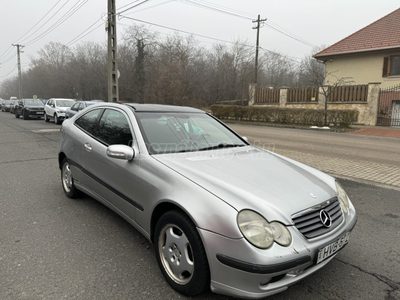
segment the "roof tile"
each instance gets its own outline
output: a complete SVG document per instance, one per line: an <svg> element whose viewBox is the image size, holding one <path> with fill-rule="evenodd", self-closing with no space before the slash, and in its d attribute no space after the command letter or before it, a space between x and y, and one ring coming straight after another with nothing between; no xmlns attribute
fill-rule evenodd
<svg viewBox="0 0 400 300"><path fill-rule="evenodd" d="M316 58L325 56L342 54L347 53L359 52L383 49L388 48L400 47L400 8L391 13L363 28L329 47L314 55Z"/></svg>

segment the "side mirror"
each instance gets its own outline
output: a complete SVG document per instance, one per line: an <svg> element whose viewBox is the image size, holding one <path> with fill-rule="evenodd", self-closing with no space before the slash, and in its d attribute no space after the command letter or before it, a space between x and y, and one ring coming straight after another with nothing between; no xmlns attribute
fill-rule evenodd
<svg viewBox="0 0 400 300"><path fill-rule="evenodd" d="M135 155L135 152L133 148L125 145L111 145L106 149L107 156L112 158L125 160L132 161Z"/></svg>
<svg viewBox="0 0 400 300"><path fill-rule="evenodd" d="M249 141L247 137L243 136L242 137L243 141L244 139L248 144L249 142Z"/></svg>

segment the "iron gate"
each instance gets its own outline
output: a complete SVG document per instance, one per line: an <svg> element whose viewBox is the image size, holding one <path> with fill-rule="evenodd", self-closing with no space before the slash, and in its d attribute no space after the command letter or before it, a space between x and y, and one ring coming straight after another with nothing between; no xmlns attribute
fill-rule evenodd
<svg viewBox="0 0 400 300"><path fill-rule="evenodd" d="M400 126L400 83L399 85L392 87L380 90L379 99L378 111L377 124L379 126Z"/></svg>

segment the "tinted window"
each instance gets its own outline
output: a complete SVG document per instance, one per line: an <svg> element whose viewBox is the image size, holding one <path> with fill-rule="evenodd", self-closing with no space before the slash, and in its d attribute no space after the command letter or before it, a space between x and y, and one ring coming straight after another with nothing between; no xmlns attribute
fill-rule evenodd
<svg viewBox="0 0 400 300"><path fill-rule="evenodd" d="M71 108L71 110L77 111L78 109L79 103L75 103Z"/></svg>
<svg viewBox="0 0 400 300"><path fill-rule="evenodd" d="M228 146L236 147L246 145L243 141L228 129L213 118L204 113L143 113L136 113L140 126L150 152L154 154L159 153L167 153L206 150L212 147L220 148Z"/></svg>
<svg viewBox="0 0 400 300"><path fill-rule="evenodd" d="M76 119L75 125L76 125L87 132L93 135L94 135L94 128L99 115L102 110L103 109L97 109L87 113L82 116L77 120Z"/></svg>
<svg viewBox="0 0 400 300"><path fill-rule="evenodd" d="M71 107L75 102L76 101L70 100L56 100L55 102L57 107Z"/></svg>
<svg viewBox="0 0 400 300"><path fill-rule="evenodd" d="M132 144L132 136L127 118L122 112L116 110L110 109L106 109L103 114L99 122L98 128L96 136L97 137L106 144L109 145L117 144L130 145Z"/></svg>

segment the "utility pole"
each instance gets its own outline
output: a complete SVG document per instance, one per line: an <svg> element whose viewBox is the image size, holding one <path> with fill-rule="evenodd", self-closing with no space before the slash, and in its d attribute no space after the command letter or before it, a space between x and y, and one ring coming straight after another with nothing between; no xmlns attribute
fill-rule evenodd
<svg viewBox="0 0 400 300"><path fill-rule="evenodd" d="M258 15L258 18L259 19L251 21L254 23L257 23L257 26L251 28L256 29L257 29L257 33L256 48L255 69L255 74L254 83L257 83L258 71L258 61L259 43L259 37L260 23L265 21L268 19L260 19L260 15Z"/></svg>
<svg viewBox="0 0 400 300"><path fill-rule="evenodd" d="M108 21L106 27L107 32L108 30L108 102L119 102L118 79L118 69L117 56L116 19L116 9L115 0L108 0Z"/></svg>
<svg viewBox="0 0 400 300"><path fill-rule="evenodd" d="M18 44L12 44L12 46L16 46L17 48L18 67L19 87L19 92L18 99L22 99L22 81L21 66L20 55L21 51L20 50L25 46Z"/></svg>

